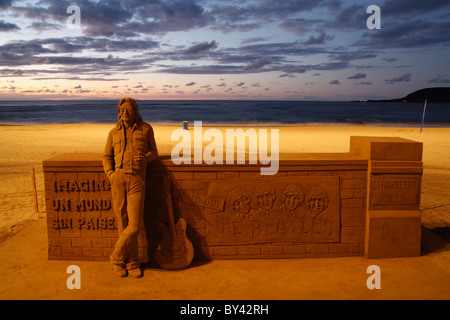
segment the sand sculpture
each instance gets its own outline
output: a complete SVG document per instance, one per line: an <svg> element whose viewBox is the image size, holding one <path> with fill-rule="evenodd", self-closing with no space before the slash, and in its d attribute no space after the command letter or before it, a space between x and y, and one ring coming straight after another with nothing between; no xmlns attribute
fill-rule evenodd
<svg viewBox="0 0 450 320"><path fill-rule="evenodd" d="M145 181L147 165L158 157L157 147L155 141L152 127L143 121L139 113L138 106L135 100L131 98L122 98L118 105L118 121L116 126L109 132L103 156L103 168L110 181L113 206L119 233L119 237L110 258L113 269L120 277L125 277L128 273L136 278L142 276L138 254L138 246L137 239L144 209L145 195Z"/></svg>
<svg viewBox="0 0 450 320"><path fill-rule="evenodd" d="M137 244L140 261L162 266L160 259L169 248L176 247L169 259L182 258L190 263L192 250L197 260L265 258L289 258L363 256L370 258L420 256L421 234L420 201L423 168L422 157L422 143L401 138L353 136L350 140L349 153L312 153L280 154L278 174L262 176L259 164L244 163L240 164L174 163L169 154L162 154L148 166L146 175L143 223L138 228ZM115 189L118 185L114 172L118 162L106 164L105 171L101 161L101 154L63 154L44 161L46 184L49 248L49 259L65 259L106 260L116 256L115 248L123 242L117 239L117 233L126 234L121 210L116 209ZM163 232L177 229L175 233L186 233L190 241L174 242L173 233ZM114 137L109 137L120 153L122 137L114 143ZM165 178L169 178L171 188L165 188ZM169 227L157 228L168 221ZM169 211L177 218L171 221Z"/></svg>

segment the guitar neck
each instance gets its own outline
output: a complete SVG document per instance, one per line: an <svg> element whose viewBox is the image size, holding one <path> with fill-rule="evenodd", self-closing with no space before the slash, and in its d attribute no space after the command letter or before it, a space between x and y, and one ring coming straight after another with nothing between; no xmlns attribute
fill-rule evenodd
<svg viewBox="0 0 450 320"><path fill-rule="evenodd" d="M168 215L169 229L171 237L170 236L172 246L175 242L176 231L175 230L175 223L174 218L172 201L171 192L171 185L170 180L168 177L164 177L165 181L166 197L166 203L168 210Z"/></svg>

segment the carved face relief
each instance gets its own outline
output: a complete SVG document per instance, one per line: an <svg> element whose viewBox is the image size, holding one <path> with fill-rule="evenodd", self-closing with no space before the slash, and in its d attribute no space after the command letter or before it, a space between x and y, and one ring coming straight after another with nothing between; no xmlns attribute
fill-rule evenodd
<svg viewBox="0 0 450 320"><path fill-rule="evenodd" d="M271 193L267 192L265 193L264 193L257 195L258 202L260 205L260 207L266 210L270 210L272 208L274 201L274 199Z"/></svg>
<svg viewBox="0 0 450 320"><path fill-rule="evenodd" d="M289 193L285 195L285 201L286 207L289 211L293 211L294 210L299 206L300 202L300 200L297 193L296 194Z"/></svg>
<svg viewBox="0 0 450 320"><path fill-rule="evenodd" d="M207 192L202 195L205 201L195 201L199 203L210 202L214 199L222 199L222 208L209 206L203 212L207 221L206 228L209 244L221 246L292 242L301 243L338 243L340 239L339 190L339 176L287 176L280 178L268 178L216 180L209 183Z"/></svg>
<svg viewBox="0 0 450 320"><path fill-rule="evenodd" d="M286 187L284 193L283 192L284 199L284 203L288 211L293 211L297 208L303 203L304 199L304 193L299 186L295 184L291 184Z"/></svg>
<svg viewBox="0 0 450 320"><path fill-rule="evenodd" d="M273 207L276 198L275 191L270 185L266 183L262 183L257 187L255 192L256 196L257 205L262 209L268 211Z"/></svg>
<svg viewBox="0 0 450 320"><path fill-rule="evenodd" d="M315 187L310 192L308 198L309 207L311 212L315 215L317 215L324 211L327 208L329 200L327 195L325 191L321 188Z"/></svg>
<svg viewBox="0 0 450 320"><path fill-rule="evenodd" d="M233 209L238 212L244 214L248 214L250 210L250 199L247 197L244 196L238 199L233 202Z"/></svg>
<svg viewBox="0 0 450 320"><path fill-rule="evenodd" d="M229 193L228 197L228 201L230 204L231 209L239 213L243 214L247 214L250 212L251 206L251 202L250 197L246 191L240 188L235 188Z"/></svg>

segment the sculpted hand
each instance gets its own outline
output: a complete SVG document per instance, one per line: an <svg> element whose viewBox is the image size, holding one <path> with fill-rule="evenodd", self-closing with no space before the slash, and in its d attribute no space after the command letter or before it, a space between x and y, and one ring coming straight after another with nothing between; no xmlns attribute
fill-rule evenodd
<svg viewBox="0 0 450 320"><path fill-rule="evenodd" d="M147 157L143 155L138 155L140 156L134 156L133 159L133 167L136 169L142 169L146 167L147 165Z"/></svg>

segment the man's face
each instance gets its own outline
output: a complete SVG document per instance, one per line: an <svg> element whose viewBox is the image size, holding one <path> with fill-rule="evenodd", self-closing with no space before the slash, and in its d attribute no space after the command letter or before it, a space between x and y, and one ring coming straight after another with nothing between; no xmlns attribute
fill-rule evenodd
<svg viewBox="0 0 450 320"><path fill-rule="evenodd" d="M311 196L309 200L309 206L311 211L314 215L318 215L320 213L324 210L325 210L327 204L327 200L326 195L316 194L315 194Z"/></svg>
<svg viewBox="0 0 450 320"><path fill-rule="evenodd" d="M136 113L134 108L133 107L130 102L124 102L119 108L119 113L121 120L123 120L126 124L130 125L134 124L135 120Z"/></svg>
<svg viewBox="0 0 450 320"><path fill-rule="evenodd" d="M295 210L298 206L300 203L300 198L298 194L296 193L287 193L285 196L285 204L288 210L291 211Z"/></svg>
<svg viewBox="0 0 450 320"><path fill-rule="evenodd" d="M272 207L274 203L275 198L274 198L272 193L269 191L258 194L257 197L258 201L261 207L266 210L270 210Z"/></svg>
<svg viewBox="0 0 450 320"><path fill-rule="evenodd" d="M234 200L233 206L234 204L234 209L240 213L244 214L248 214L250 210L250 201L248 197L247 197L244 196L239 199L235 201Z"/></svg>

